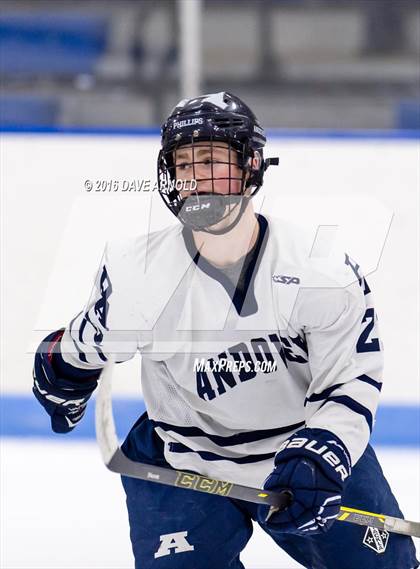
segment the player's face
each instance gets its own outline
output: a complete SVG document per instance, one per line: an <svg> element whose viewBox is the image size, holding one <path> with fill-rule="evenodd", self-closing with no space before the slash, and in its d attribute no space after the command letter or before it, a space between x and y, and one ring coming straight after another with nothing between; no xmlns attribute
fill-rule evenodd
<svg viewBox="0 0 420 569"><path fill-rule="evenodd" d="M213 144L204 141L198 142L193 145L186 145L179 148L175 151L176 179L190 181L195 179L197 184L195 191L201 193L216 193L225 195L232 194L240 194L242 183L242 171L238 165L238 159L237 152L224 142L214 142ZM181 197L186 198L190 193L186 184L187 190L181 192Z"/></svg>

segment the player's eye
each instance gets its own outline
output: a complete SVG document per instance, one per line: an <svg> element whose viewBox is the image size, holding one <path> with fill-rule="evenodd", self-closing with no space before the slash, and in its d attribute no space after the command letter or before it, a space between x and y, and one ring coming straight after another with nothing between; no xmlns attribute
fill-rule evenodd
<svg viewBox="0 0 420 569"><path fill-rule="evenodd" d="M192 165L191 164L186 162L184 162L176 164L177 169L184 170L185 170Z"/></svg>

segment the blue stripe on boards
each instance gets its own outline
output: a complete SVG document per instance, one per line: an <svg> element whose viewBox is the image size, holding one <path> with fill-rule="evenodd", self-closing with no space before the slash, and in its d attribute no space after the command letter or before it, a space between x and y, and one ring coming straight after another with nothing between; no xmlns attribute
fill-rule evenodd
<svg viewBox="0 0 420 569"><path fill-rule="evenodd" d="M311 139L358 140L418 140L420 137L420 131L415 129L405 130L337 130L315 129L308 130L302 129L283 129L267 128L266 133L267 137L273 139ZM126 127L98 126L63 126L11 125L1 127L0 132L4 133L19 134L42 134L65 135L115 136L160 137L160 129L157 127L138 127L130 128Z"/></svg>
<svg viewBox="0 0 420 569"><path fill-rule="evenodd" d="M402 446L420 448L420 406L416 405L385 405L379 407L377 412L371 442L375 445Z"/></svg>
<svg viewBox="0 0 420 569"><path fill-rule="evenodd" d="M0 132L18 134L37 134L70 135L106 136L160 136L160 129L157 127L141 127L135 128L104 126L92 126L88 127L82 126L45 126L16 125L12 126L5 126L0 128Z"/></svg>
<svg viewBox="0 0 420 569"><path fill-rule="evenodd" d="M67 434L56 434L51 429L49 416L33 396L27 396L7 395L0 398L0 435L18 437L46 437L66 441L95 438L94 403L94 397L89 401L85 415L82 421L74 430ZM143 399L113 397L113 405L118 437L125 437L135 421L145 410Z"/></svg>
<svg viewBox="0 0 420 569"><path fill-rule="evenodd" d="M418 140L420 137L420 131L415 129L409 130L402 130L398 129L388 130L338 130L316 129L311 130L287 129L266 129L266 134L267 138L315 139L354 140L365 140L410 139Z"/></svg>
<svg viewBox="0 0 420 569"><path fill-rule="evenodd" d="M94 398L89 401L86 415L80 424L70 433L66 435L54 434L51 429L49 417L33 395L9 395L3 394L0 400L0 432L1 436L22 437L43 437L65 441L69 441L81 439L91 439L95 438L94 419ZM379 407L372 436L372 444L377 445L420 447L420 405L393 405L384 403ZM145 410L144 402L140 399L115 396L113 400L114 414L119 438L125 437L135 421Z"/></svg>

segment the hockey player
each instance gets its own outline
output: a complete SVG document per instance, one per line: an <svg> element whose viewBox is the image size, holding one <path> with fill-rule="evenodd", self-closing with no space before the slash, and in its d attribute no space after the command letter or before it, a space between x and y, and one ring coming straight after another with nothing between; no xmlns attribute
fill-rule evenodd
<svg viewBox="0 0 420 569"><path fill-rule="evenodd" d="M136 569L243 569L239 556L252 534L252 520L257 521L273 540L306 569L411 569L418 566L411 538L379 531L373 538L364 527L335 522L341 504L400 517L401 513L369 442L381 385L382 353L371 291L357 264L346 254L313 259L309 251L314 237L276 219L254 214L252 198L262 185L266 168L276 160L264 159L265 134L253 113L239 98L224 92L180 101L162 127L162 147L158 158L159 190L166 205L182 223L148 235L108 245L97 278L95 292L88 306L63 329L47 336L34 358L34 394L50 415L53 431L66 433L78 424L110 353L120 362L130 359L139 350L142 356L142 386L147 413L140 417L124 441L123 450L132 460L185 470L241 484L293 492L293 502L286 510L268 515L268 507L123 477Z"/></svg>

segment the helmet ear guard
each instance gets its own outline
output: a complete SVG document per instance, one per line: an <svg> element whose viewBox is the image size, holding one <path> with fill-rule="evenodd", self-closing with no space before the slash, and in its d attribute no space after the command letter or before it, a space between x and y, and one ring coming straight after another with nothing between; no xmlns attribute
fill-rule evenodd
<svg viewBox="0 0 420 569"><path fill-rule="evenodd" d="M261 187L263 183L263 177L265 172L269 166L277 166L279 163L279 158L274 157L263 159L262 152L257 151L254 151L260 154L260 163L258 168L253 169L249 166L249 170L250 174L246 182L245 187L248 188L254 186L254 190L251 194L251 198L258 192Z"/></svg>
<svg viewBox="0 0 420 569"><path fill-rule="evenodd" d="M263 176L265 172L268 168L270 166L278 166L279 164L279 158L277 157L271 157L262 161L261 167L256 176L256 181L259 189L263 183Z"/></svg>
<svg viewBox="0 0 420 569"><path fill-rule="evenodd" d="M279 165L279 158L277 157L273 157L265 159L264 164L264 170L268 170L266 169L271 165Z"/></svg>

